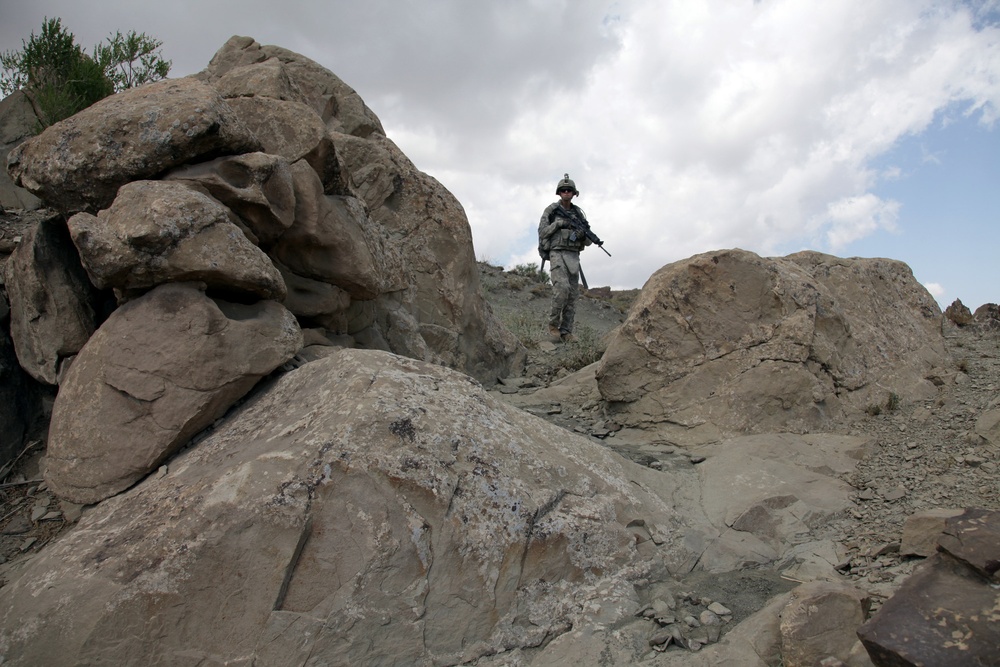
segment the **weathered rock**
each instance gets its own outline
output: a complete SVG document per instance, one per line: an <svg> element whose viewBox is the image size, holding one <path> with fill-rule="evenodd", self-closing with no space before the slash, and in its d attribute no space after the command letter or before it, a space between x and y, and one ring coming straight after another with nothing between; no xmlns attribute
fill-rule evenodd
<svg viewBox="0 0 1000 667"><path fill-rule="evenodd" d="M696 509L685 506L685 514L694 517L703 512L707 523L693 522L692 534L702 529L706 546L697 567L710 571L720 572L773 563L786 556L786 550L823 526L829 519L849 508L852 488L839 478L852 472L870 444L867 440L848 436L772 434L736 438L690 450L707 458L695 468L700 484ZM788 567L801 563L804 555L787 554ZM834 562L826 566L832 574ZM714 531L704 531L709 524Z"/></svg>
<svg viewBox="0 0 1000 667"><path fill-rule="evenodd" d="M40 122L29 99L20 89L0 101L0 165L5 165L10 150L28 138L34 135ZM0 174L0 208L34 210L40 207L41 201L25 189L15 186L4 168Z"/></svg>
<svg viewBox="0 0 1000 667"><path fill-rule="evenodd" d="M6 665L177 662L194 655L232 664L459 664L499 652L535 647L573 628L599 630L631 618L638 609L634 585L663 563L640 556L629 523L659 524L671 532L679 521L670 506L628 482L630 464L604 448L496 401L466 376L432 365L374 351L345 350L286 374L231 415L206 438L168 463L168 471L88 511L77 526L33 560L19 580L0 589L0 652Z"/></svg>
<svg viewBox="0 0 1000 667"><path fill-rule="evenodd" d="M213 198L182 183L163 181L136 181L123 186L111 207L95 216L88 213L75 214L69 221L69 228L91 280L100 288L115 288L125 291L142 291L167 282L201 281L214 289L266 299L284 299L286 292L281 275L265 254L253 244L232 220L230 211Z"/></svg>
<svg viewBox="0 0 1000 667"><path fill-rule="evenodd" d="M978 417L974 428L975 433L993 445L1000 445L1000 408L994 408L985 411Z"/></svg>
<svg viewBox="0 0 1000 667"><path fill-rule="evenodd" d="M238 119L216 90L192 78L165 80L121 92L106 98L71 117L57 123L13 149L8 157L8 171L15 184L25 188L48 205L66 212L94 211L108 207L121 186L131 181L149 178L187 162L260 150L260 142Z"/></svg>
<svg viewBox="0 0 1000 667"><path fill-rule="evenodd" d="M346 291L332 284L299 276L278 262L274 261L286 285L287 295L283 303L295 315L314 318L330 319L346 313L351 304L351 297ZM348 328L333 326L334 331L344 332Z"/></svg>
<svg viewBox="0 0 1000 667"><path fill-rule="evenodd" d="M64 222L60 216L49 216L27 231L5 265L5 280L11 308L11 333L20 366L36 380L52 385L58 384L66 364L84 345L97 326L96 294L83 269Z"/></svg>
<svg viewBox="0 0 1000 667"><path fill-rule="evenodd" d="M336 285L358 300L372 299L383 293L400 290L406 285L408 278L403 269L403 261L396 244L392 243L382 227L370 218L362 202L354 197L325 195L320 178L304 161L292 164L296 198L295 224L281 236L269 252L280 262L297 275Z"/></svg>
<svg viewBox="0 0 1000 667"><path fill-rule="evenodd" d="M295 201L294 187L288 161L278 156L259 152L227 157L183 167L172 171L164 176L164 180L175 180L199 185L239 216L257 240L257 244L266 248L294 223Z"/></svg>
<svg viewBox="0 0 1000 667"><path fill-rule="evenodd" d="M936 553L938 542L943 533L948 519L963 514L962 509L935 508L914 513L907 518L903 526L900 547L900 556L911 556L929 557Z"/></svg>
<svg viewBox="0 0 1000 667"><path fill-rule="evenodd" d="M969 308L963 304L960 299L956 299L944 310L944 317L959 326L966 326L973 323L973 315Z"/></svg>
<svg viewBox="0 0 1000 667"><path fill-rule="evenodd" d="M219 86L227 96L247 96L247 90L234 87L233 78L245 80L262 79L267 82L263 91L254 94L300 101L310 105L320 116L330 130L364 138L376 133L385 135L378 118L365 104L358 94L330 71L306 57L277 46L262 46L250 37L233 36L213 57L207 68L196 76L200 79ZM280 62L289 82L287 88L273 69L275 62ZM257 69L247 68L248 65L258 65Z"/></svg>
<svg viewBox="0 0 1000 667"><path fill-rule="evenodd" d="M511 372L497 373L498 369L521 369L526 355L519 342L495 317L483 300L468 221L459 202L433 178L419 171L393 143L383 136L374 134L366 140L334 133L337 154L350 174L352 186L367 205L373 219L381 224L399 244L413 278L413 313L434 361L466 372L489 385Z"/></svg>
<svg viewBox="0 0 1000 667"><path fill-rule="evenodd" d="M243 47L238 47L233 51L229 50L235 42L241 43L248 38L233 37L217 54L213 61L217 65L209 66L225 72L219 77L218 73L209 77L213 86L227 99L246 97L264 97L280 100L294 101L308 104L309 101L293 80L279 58L268 56L266 60L235 66L217 66L220 60L231 55L236 56ZM259 50L255 56L249 56L248 60L264 54ZM242 54L236 57L242 58Z"/></svg>
<svg viewBox="0 0 1000 667"><path fill-rule="evenodd" d="M875 664L880 667L917 667L921 665L934 665L944 667L965 667L971 665L996 665L1000 640L1000 628L996 616L1000 603L1000 590L969 567L946 553L936 553L912 574L870 620L858 629L857 633Z"/></svg>
<svg viewBox="0 0 1000 667"><path fill-rule="evenodd" d="M870 605L870 600L867 593L841 583L813 582L801 586L791 592L791 599L782 612L780 627L782 664L786 667L812 667L825 657L832 656L846 663L850 658L853 648L858 641L856 630L865 621Z"/></svg>
<svg viewBox="0 0 1000 667"><path fill-rule="evenodd" d="M947 519L943 533L938 542L940 550L945 552L971 569L984 578L1000 586L1000 511L980 509L968 509L961 514Z"/></svg>
<svg viewBox="0 0 1000 667"><path fill-rule="evenodd" d="M341 168L337 159L333 143L321 118L311 107L300 102L281 100L261 96L229 99L228 103L235 111L240 119L261 141L265 152L283 157L292 163L301 159L308 163L319 176L326 194L342 195L350 194L341 178Z"/></svg>
<svg viewBox="0 0 1000 667"><path fill-rule="evenodd" d="M192 284L163 285L117 309L84 346L62 385L53 409L44 474L53 492L76 503L95 503L127 488L153 470L194 435L218 418L264 376L292 357L301 345L301 333L292 315L277 302L263 301L250 306L211 300Z"/></svg>
<svg viewBox="0 0 1000 667"><path fill-rule="evenodd" d="M683 431L705 431L707 441L731 433L782 431L815 431L834 417L859 413L870 404L885 404L894 392L900 400L928 399L937 393L932 383L924 379L932 367L946 365L938 305L901 262L881 259L843 259L811 252L766 259L742 250L725 250L696 256L663 267L650 278L604 355L596 375L601 394L614 409L615 419L627 426L652 426Z"/></svg>
<svg viewBox="0 0 1000 667"><path fill-rule="evenodd" d="M1000 329L1000 305L993 303L987 303L977 308L973 316L973 319L978 328L988 330L993 330Z"/></svg>
<svg viewBox="0 0 1000 667"><path fill-rule="evenodd" d="M236 105L243 105L248 117L261 115L253 111L278 109L305 118L295 103L308 104L325 124L334 149L328 152L321 141L307 159L319 177L322 194L362 199L371 222L362 226L367 245L375 238L374 259L388 262L380 271L384 284L354 275L346 278L360 284L351 287L290 261L288 253L271 255L301 277L331 282L359 299L372 299L377 310L386 305L394 312L371 313L370 322L382 322L397 318L413 322L422 340L407 339L405 350L418 351L424 359L462 370L489 386L524 366L525 352L517 340L489 311L482 297L468 221L459 203L437 181L416 169L386 137L378 119L352 88L317 63L280 47L262 46L250 38L234 36L218 51L207 68L196 77L215 86ZM370 338L380 350L391 332L344 324L355 315L338 312L322 324L331 330L361 334L358 339ZM309 141L288 143L305 147L321 138L318 132L282 129L280 134L314 137ZM328 206L313 197L307 207L319 212ZM366 312L371 303L352 307ZM394 258L397 253L405 260L401 266ZM380 240L381 234L388 234L390 244ZM259 80L260 91L249 84ZM259 122L266 127L270 121L263 117ZM393 346L392 351L411 354ZM288 102L275 105L267 100ZM401 303L408 313L398 310Z"/></svg>

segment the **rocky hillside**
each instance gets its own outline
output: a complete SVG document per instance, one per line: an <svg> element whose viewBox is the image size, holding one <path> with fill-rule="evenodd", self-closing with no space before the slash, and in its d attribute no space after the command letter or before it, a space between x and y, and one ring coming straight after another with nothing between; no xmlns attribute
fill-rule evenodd
<svg viewBox="0 0 1000 667"><path fill-rule="evenodd" d="M891 591L918 561L899 557L892 545L898 545L907 516L929 509L975 507L1000 510L1000 329L992 320L974 322L970 317L963 327L944 317L941 324L948 362L936 396L928 400L905 402L897 400L870 403L863 413L830 425L830 432L862 438L868 443L856 469L842 477L853 488L851 509L827 527L826 535L848 547L840 566L845 576L872 584L884 595ZM674 468L682 462L705 460L699 447L664 446L657 435L646 439L633 431L624 439L602 402L582 390L542 393L541 401L532 399L540 390L570 386L577 379L563 380L583 366L573 366L583 359L599 359L610 333L623 322L639 290L616 292L606 289L591 290L577 302L582 342L567 345L547 343L544 333L550 287L533 278L479 264L487 299L499 316L529 344L529 368L523 376L506 378L494 392L569 430L587 435L637 462L656 469ZM558 405L548 398L557 394Z"/></svg>
<svg viewBox="0 0 1000 667"><path fill-rule="evenodd" d="M0 663L7 665L125 664L611 666L994 664L998 597L998 308L941 311L903 262L802 253L771 259L738 249L711 251L663 266L637 291L590 290L580 298L575 342L545 339L549 289L530 266L510 272L475 262L468 222L454 197L402 155L358 95L324 67L287 50L234 36L201 74L118 94L34 136L3 145L12 185L40 198L46 209L0 214L0 335Z"/></svg>

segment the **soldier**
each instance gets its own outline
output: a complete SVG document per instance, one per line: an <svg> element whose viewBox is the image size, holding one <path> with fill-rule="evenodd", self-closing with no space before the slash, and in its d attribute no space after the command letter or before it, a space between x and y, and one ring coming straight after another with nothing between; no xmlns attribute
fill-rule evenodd
<svg viewBox="0 0 1000 667"><path fill-rule="evenodd" d="M573 329L580 271L580 251L592 243L586 234L574 228L571 219L575 218L584 228L589 229L584 211L571 202L579 193L574 182L566 173L557 185L556 192L559 200L549 205L542 214L538 230L539 248L547 251L553 288L551 312L548 331L553 340L567 342L573 340Z"/></svg>

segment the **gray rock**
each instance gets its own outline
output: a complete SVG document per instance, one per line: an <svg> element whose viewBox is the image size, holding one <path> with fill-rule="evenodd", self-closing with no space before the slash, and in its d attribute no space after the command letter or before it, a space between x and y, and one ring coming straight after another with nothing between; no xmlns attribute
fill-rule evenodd
<svg viewBox="0 0 1000 667"><path fill-rule="evenodd" d="M375 134L384 134L380 121L356 92L330 71L310 59L281 47L269 45L262 46L250 37L233 36L213 57L207 68L195 77L219 87L227 97L243 96L260 94L279 99L289 99L306 103L313 108L332 131L365 138ZM264 84L262 92L250 87L252 81L259 81ZM283 71L279 74L273 70L279 61Z"/></svg>
<svg viewBox="0 0 1000 667"><path fill-rule="evenodd" d="M642 557L627 526L637 518L677 530L681 521L667 504L628 481L630 464L600 446L497 401L466 376L432 365L373 351L345 350L284 375L222 422L205 439L170 462L169 470L89 510L76 525L34 559L19 579L0 589L0 651L9 665L97 662L121 664L184 660L191 655L211 655L217 662L375 664L405 657L414 664L459 664L499 652L535 647L572 629L594 634L634 618L639 606L635 585L664 565L659 557Z"/></svg>
<svg viewBox="0 0 1000 667"><path fill-rule="evenodd" d="M97 214L79 213L70 218L69 228L88 274L95 285L103 289L114 288L127 292L142 292L162 283L199 281L216 290L231 294L250 295L256 298L281 300L285 298L286 288L280 274L265 254L253 244L232 220L232 213L215 199L182 183L166 181L134 181L122 187L110 208Z"/></svg>
<svg viewBox="0 0 1000 667"><path fill-rule="evenodd" d="M295 192L288 160L275 155L259 152L225 157L175 169L164 176L164 180L174 180L198 185L235 213L241 222L245 224L257 245L267 248L294 222L295 206Z"/></svg>
<svg viewBox="0 0 1000 667"><path fill-rule="evenodd" d="M256 138L238 119L216 90L192 78L165 80L124 91L101 100L73 116L57 123L13 149L8 157L8 171L15 184L25 188L48 205L64 212L97 211L110 205L120 187L128 182L152 177L189 161L260 150L260 145Z"/></svg>
<svg viewBox="0 0 1000 667"><path fill-rule="evenodd" d="M382 294L403 289L408 280L398 246L390 240L382 226L370 218L361 200L348 196L329 196L324 193L322 184L315 171L302 161L291 165L296 199L295 224L282 235L270 250L270 254L296 275L336 285L358 300L370 300Z"/></svg>
<svg viewBox="0 0 1000 667"><path fill-rule="evenodd" d="M904 401L935 397L937 389L925 378L933 366L946 366L939 307L904 263L881 259L843 259L806 251L782 258L764 258L738 249L701 254L660 268L648 281L609 345L595 374L602 397L614 407L614 418L627 426L666 429L669 436L715 440L725 434L782 431L805 432L818 430L832 418L861 412L867 405L885 403L891 391Z"/></svg>
<svg viewBox="0 0 1000 667"><path fill-rule="evenodd" d="M211 300L191 284L163 285L116 310L87 343L70 370L53 407L44 475L52 490L61 497L82 504L94 503L123 490L154 470L166 458L221 415L263 377L292 357L301 345L301 333L292 315L275 301L244 305Z"/></svg>
<svg viewBox="0 0 1000 667"><path fill-rule="evenodd" d="M20 366L37 381L52 385L58 384L65 365L84 345L96 327L96 294L83 269L64 222L56 215L44 219L27 231L5 265L5 281L11 308L11 333Z"/></svg>
<svg viewBox="0 0 1000 667"><path fill-rule="evenodd" d="M905 580L899 588L857 632L875 665L881 666L955 665L992 665L997 663L997 648L1000 644L1000 628L995 619L996 609L1000 607L1000 591L973 569L947 553L937 553ZM996 542L992 542L994 558Z"/></svg>
<svg viewBox="0 0 1000 667"><path fill-rule="evenodd" d="M928 558L937 551L938 540L943 535L947 519L963 514L963 510L957 509L938 508L914 513L907 518L903 525L900 549L900 554L904 556L913 555Z"/></svg>
<svg viewBox="0 0 1000 667"><path fill-rule="evenodd" d="M783 665L787 667L810 667L829 655L847 662L858 639L855 633L858 627L864 622L870 606L870 600L867 593L842 583L822 582L811 582L801 586L791 592L791 600L782 612L780 627Z"/></svg>
<svg viewBox="0 0 1000 667"><path fill-rule="evenodd" d="M947 553L964 564L984 578L1000 585L1000 511L983 509L967 509L960 515L947 518L942 536L938 540L939 550Z"/></svg>
<svg viewBox="0 0 1000 667"><path fill-rule="evenodd" d="M6 159L11 149L35 134L39 121L29 98L23 91L18 90L0 101L0 165L6 165ZM2 169L0 173L0 207L11 209L36 210L41 206L41 201L36 197L24 189L14 185L6 170Z"/></svg>

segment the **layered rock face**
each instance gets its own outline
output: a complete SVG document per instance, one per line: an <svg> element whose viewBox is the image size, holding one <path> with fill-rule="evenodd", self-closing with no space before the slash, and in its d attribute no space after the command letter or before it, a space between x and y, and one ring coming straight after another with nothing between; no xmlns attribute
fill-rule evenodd
<svg viewBox="0 0 1000 667"><path fill-rule="evenodd" d="M610 403L617 420L631 426L673 429L683 441L713 441L730 434L778 431L808 432L819 428L830 419L890 401L933 397L936 392L933 380L947 363L940 330L941 312L930 294L915 280L905 263L883 259L843 259L807 251L782 258L764 258L739 249L701 254L663 267L649 279L624 323L611 342L596 372L600 394Z"/></svg>
<svg viewBox="0 0 1000 667"><path fill-rule="evenodd" d="M6 166L13 181L61 213L43 224L13 252L6 270L14 345L20 364L40 382L58 386L48 474L53 487L75 502L94 502L134 482L242 396L256 381L291 359L302 347L301 327L313 348L344 346L384 350L453 367L490 385L523 361L523 347L493 317L481 296L469 225L460 205L439 183L417 170L384 134L379 121L352 89L316 63L278 47L263 47L250 38L233 37L199 76L158 82L112 96L11 149ZM199 391L226 389L204 400L211 408L154 422L164 436L150 439L135 415L162 415L170 391L133 378L123 386L116 353L140 346L153 351L134 367L168 385ZM161 286L184 283L202 293L183 330L143 328L142 321L178 323L175 299L144 298ZM217 375L188 385L180 377L190 369L182 342L195 332L204 333L217 355L199 371ZM142 315L106 318L109 307L142 303ZM103 430L117 437L99 446L83 437ZM132 436L141 442L136 456L120 456ZM78 353L87 361L86 371L66 373ZM262 327L253 333L233 333L253 321ZM86 460L86 474L67 462L75 458ZM241 305L257 310L231 315ZM179 414L182 401L166 411Z"/></svg>
<svg viewBox="0 0 1000 667"><path fill-rule="evenodd" d="M631 620L639 608L636 584L666 566L662 555L682 552L678 515L664 502L628 480L627 462L599 445L493 399L468 377L437 366L375 351L343 350L284 375L196 445L171 461L167 469L88 512L77 527L34 559L19 581L1 589L0 654L5 664L181 664L192 660L217 664L464 664L482 656L538 645L572 627L604 627ZM662 534L669 548L652 546L651 533Z"/></svg>

